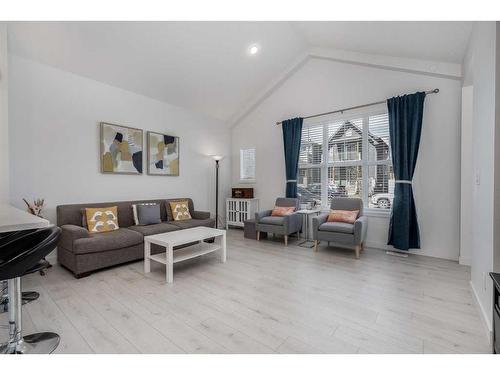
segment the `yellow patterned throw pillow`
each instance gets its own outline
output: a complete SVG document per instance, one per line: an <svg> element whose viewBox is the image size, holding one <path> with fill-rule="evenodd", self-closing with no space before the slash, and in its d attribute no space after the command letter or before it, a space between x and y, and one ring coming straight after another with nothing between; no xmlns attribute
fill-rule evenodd
<svg viewBox="0 0 500 375"><path fill-rule="evenodd" d="M117 214L117 206L102 208L86 208L85 210L88 230L92 233L96 233L112 231L119 229Z"/></svg>
<svg viewBox="0 0 500 375"><path fill-rule="evenodd" d="M172 214L174 221L187 220L192 218L190 214L189 209L188 201L172 201L174 202L169 202L172 213Z"/></svg>

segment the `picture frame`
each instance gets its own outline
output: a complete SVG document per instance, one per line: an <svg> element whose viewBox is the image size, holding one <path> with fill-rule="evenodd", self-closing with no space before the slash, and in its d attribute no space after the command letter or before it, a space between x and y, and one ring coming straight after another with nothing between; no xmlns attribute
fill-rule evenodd
<svg viewBox="0 0 500 375"><path fill-rule="evenodd" d="M108 174L122 174L139 175L143 174L143 130L136 128L126 126L107 122L99 122L100 132L100 165L101 173Z"/></svg>
<svg viewBox="0 0 500 375"><path fill-rule="evenodd" d="M179 176L180 156L180 138L177 136L148 131L147 134L147 174L154 176Z"/></svg>

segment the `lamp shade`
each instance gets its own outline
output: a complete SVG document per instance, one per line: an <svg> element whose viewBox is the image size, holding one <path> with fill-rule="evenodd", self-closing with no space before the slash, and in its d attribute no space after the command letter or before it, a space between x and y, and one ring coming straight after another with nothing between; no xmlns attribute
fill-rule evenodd
<svg viewBox="0 0 500 375"><path fill-rule="evenodd" d="M215 161L219 161L223 159L223 156L219 155L212 155L212 157Z"/></svg>

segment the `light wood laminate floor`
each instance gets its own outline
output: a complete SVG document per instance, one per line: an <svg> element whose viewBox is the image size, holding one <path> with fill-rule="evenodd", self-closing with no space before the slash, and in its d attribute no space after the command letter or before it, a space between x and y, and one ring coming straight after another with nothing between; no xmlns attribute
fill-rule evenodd
<svg viewBox="0 0 500 375"><path fill-rule="evenodd" d="M152 264L152 272L145 277L142 261L95 273L78 281L67 271L56 264L43 278L37 274L23 278L23 290L37 290L42 297L23 307L25 334L46 330L59 333L62 341L56 353L486 353L490 351L483 326L469 286L469 269L454 262L419 256L406 258L392 257L379 250L366 249L359 260L355 260L353 251L327 247L321 243L318 253L296 246L297 240L291 240L287 248L278 238L258 241L244 239L241 230L229 230L227 263L221 264L216 253L174 265L174 284L166 284L164 267ZM0 314L0 324L6 324L8 314ZM5 342L6 330L1 328L0 339Z"/></svg>

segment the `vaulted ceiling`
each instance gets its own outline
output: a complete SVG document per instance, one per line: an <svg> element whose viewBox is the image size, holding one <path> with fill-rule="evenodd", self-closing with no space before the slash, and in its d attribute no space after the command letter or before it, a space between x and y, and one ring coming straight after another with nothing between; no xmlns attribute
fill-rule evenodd
<svg viewBox="0 0 500 375"><path fill-rule="evenodd" d="M358 22L337 21L339 22L302 22L294 23L299 32L303 35L308 43L315 46L326 47L384 55L410 58L434 60L444 62L461 63L463 59L472 28L472 22Z"/></svg>
<svg viewBox="0 0 500 375"><path fill-rule="evenodd" d="M312 47L332 48L392 56L461 63L465 52L472 25L467 22L16 22L9 24L9 49L11 53L160 100L206 114L212 117L227 121L300 56ZM249 55L247 47L256 42L261 47L256 55Z"/></svg>

